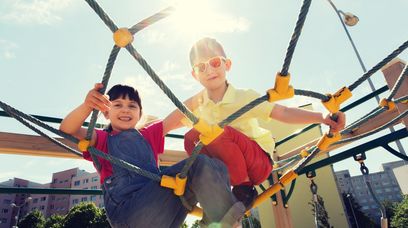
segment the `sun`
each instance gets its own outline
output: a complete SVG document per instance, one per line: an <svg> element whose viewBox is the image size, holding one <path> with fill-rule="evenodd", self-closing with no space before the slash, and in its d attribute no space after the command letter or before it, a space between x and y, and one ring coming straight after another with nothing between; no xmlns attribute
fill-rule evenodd
<svg viewBox="0 0 408 228"><path fill-rule="evenodd" d="M216 11L217 6L217 2L213 0L204 1L194 0L179 0L172 3L175 8L175 12L168 18L170 26L176 31L179 31L184 37L192 39L213 34L213 33L222 31L225 23L226 19L221 13Z"/></svg>

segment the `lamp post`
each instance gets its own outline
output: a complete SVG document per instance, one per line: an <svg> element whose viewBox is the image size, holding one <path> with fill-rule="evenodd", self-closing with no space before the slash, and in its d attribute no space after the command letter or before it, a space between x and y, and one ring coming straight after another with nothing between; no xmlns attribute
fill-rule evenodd
<svg viewBox="0 0 408 228"><path fill-rule="evenodd" d="M360 19L356 16L350 13L345 13L342 11L337 9L337 8L331 0L327 0L330 4L336 13L339 18L342 25L344 29L351 44L360 64L361 68L362 68L364 73L367 71L365 66L350 34L347 28L347 26L353 26L357 24L359 20ZM400 141L401 140L396 140L395 142L399 150L402 154L406 155L406 153ZM370 78L367 79L367 80L372 91L373 93L376 89L375 86ZM378 95L375 96L377 103L381 102L380 101L380 99ZM392 126L389 128L391 132L395 132L394 128Z"/></svg>
<svg viewBox="0 0 408 228"><path fill-rule="evenodd" d="M30 197L26 198L24 202L20 205L15 205L17 204L13 203L10 205L13 209L14 207L17 208L17 213L15 217L15 222L14 226L11 227L14 228L18 228L17 224L18 224L19 217L21 208L30 201L31 201L31 199L33 198Z"/></svg>
<svg viewBox="0 0 408 228"><path fill-rule="evenodd" d="M359 228L358 222L355 215L352 203L350 197L351 199L351 195L349 194L347 194L346 197L348 200L349 204L353 217L355 223L357 228Z"/></svg>

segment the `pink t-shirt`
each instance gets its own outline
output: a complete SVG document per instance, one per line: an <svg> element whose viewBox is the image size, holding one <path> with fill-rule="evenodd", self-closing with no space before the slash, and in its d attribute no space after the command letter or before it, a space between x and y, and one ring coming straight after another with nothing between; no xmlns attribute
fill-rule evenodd
<svg viewBox="0 0 408 228"><path fill-rule="evenodd" d="M164 152L163 122L161 121L157 121L139 130L139 131L145 139L150 145L153 151L156 162L158 165L158 155ZM97 139L94 147L99 150L105 153L108 153L108 144L107 142L109 134L108 132L101 130L96 130ZM102 158L98 158L101 165L100 176L100 182L103 183L104 179L112 175L112 167L111 163L107 160ZM83 157L87 160L92 161L92 159L89 152L87 151L83 153ZM110 134L115 134L114 132Z"/></svg>

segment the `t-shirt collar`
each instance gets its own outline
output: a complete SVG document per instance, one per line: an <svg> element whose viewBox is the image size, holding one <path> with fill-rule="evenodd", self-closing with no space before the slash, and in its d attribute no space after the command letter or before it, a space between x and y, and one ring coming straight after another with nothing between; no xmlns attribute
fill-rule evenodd
<svg viewBox="0 0 408 228"><path fill-rule="evenodd" d="M223 99L217 104L224 104L231 103L234 101L236 94L236 89L230 84L228 84L227 89L223 97ZM203 95L203 105L206 105L209 101L213 102L209 99L207 90L204 90Z"/></svg>

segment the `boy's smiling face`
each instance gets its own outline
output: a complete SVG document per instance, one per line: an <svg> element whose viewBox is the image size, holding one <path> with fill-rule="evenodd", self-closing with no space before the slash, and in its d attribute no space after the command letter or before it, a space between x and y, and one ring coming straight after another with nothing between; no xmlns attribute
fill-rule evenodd
<svg viewBox="0 0 408 228"><path fill-rule="evenodd" d="M222 87L226 86L226 71L230 71L229 70L231 66L231 62L229 59L225 59L222 55L212 52L204 52L206 53L201 53L197 55L193 62L193 68L192 73L193 77L197 80L208 90L216 90Z"/></svg>

